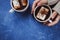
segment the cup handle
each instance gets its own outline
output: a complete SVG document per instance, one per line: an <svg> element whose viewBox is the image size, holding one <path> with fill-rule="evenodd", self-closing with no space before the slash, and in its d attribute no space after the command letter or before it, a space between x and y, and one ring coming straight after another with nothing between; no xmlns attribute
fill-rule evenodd
<svg viewBox="0 0 60 40"><path fill-rule="evenodd" d="M10 9L9 12L12 13L15 11L12 9Z"/></svg>
<svg viewBox="0 0 60 40"><path fill-rule="evenodd" d="M52 20L47 20L51 23L52 23Z"/></svg>

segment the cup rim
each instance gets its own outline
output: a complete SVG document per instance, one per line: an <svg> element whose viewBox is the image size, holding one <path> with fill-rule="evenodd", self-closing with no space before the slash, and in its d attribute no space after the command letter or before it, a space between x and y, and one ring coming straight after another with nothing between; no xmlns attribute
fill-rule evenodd
<svg viewBox="0 0 60 40"><path fill-rule="evenodd" d="M52 12L52 10L49 5L43 4L44 6L48 6L48 9L49 7L51 14L50 12L50 17L47 19L43 21L38 20L35 15L35 12L36 10L39 6L36 7L33 14L34 18L39 22L48 22L46 21L50 20Z"/></svg>
<svg viewBox="0 0 60 40"><path fill-rule="evenodd" d="M26 11L29 5L29 0L28 0L28 4L27 5L24 9L20 10L16 10L12 5L12 0L10 0L10 4L13 10L18 12L22 12Z"/></svg>

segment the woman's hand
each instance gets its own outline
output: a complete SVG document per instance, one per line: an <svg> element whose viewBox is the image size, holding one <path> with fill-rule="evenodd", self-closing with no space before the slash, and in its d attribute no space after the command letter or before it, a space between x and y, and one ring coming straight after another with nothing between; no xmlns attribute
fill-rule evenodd
<svg viewBox="0 0 60 40"><path fill-rule="evenodd" d="M51 23L48 23L47 22L43 24L46 24L46 25L51 26L55 25L56 24L59 22L60 19L60 15L57 16L57 18L56 15L57 15L57 12L54 11L53 14L51 15L52 21L55 18L55 20L52 22ZM56 17L56 18L55 17Z"/></svg>
<svg viewBox="0 0 60 40"><path fill-rule="evenodd" d="M43 4L48 3L48 0L36 0L33 2L32 9L32 13L33 13L36 6L41 6Z"/></svg>
<svg viewBox="0 0 60 40"><path fill-rule="evenodd" d="M45 4L48 3L48 0L36 0L33 2L32 9L31 13L34 13L34 10L36 6L41 6L42 4ZM54 11L52 15L51 18L54 19L55 18L55 20L52 23L48 23L47 22L43 24L49 25L48 26L52 26L58 23L60 19L60 15L58 15L56 18L55 17L57 15L57 12ZM47 24L46 23L47 23Z"/></svg>

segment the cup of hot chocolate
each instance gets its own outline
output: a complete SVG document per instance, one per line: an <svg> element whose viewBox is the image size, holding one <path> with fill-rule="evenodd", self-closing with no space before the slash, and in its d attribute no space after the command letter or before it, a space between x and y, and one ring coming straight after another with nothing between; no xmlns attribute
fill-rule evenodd
<svg viewBox="0 0 60 40"><path fill-rule="evenodd" d="M52 10L49 5L43 4L45 5L38 6L36 7L33 14L35 19L40 22L48 22L46 21L53 22L49 19L51 18Z"/></svg>
<svg viewBox="0 0 60 40"><path fill-rule="evenodd" d="M15 11L18 12L22 12L26 11L29 5L29 0L10 0L10 4L12 8L9 12L11 12L11 13Z"/></svg>

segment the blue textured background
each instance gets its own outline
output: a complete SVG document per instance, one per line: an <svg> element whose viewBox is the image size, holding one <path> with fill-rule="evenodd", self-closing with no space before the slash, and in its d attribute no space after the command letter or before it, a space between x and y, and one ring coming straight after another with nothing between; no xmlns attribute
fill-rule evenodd
<svg viewBox="0 0 60 40"><path fill-rule="evenodd" d="M29 0L30 2L30 4L28 10L24 12L20 13L15 12L11 14L10 15L9 11L11 8L10 4L10 0L0 0L0 40L60 40L60 29L59 25L60 27L60 22L54 26L53 27L49 27L45 25L43 25L43 24L38 22L34 19L33 15L30 14L31 10L31 5L32 7L33 0Z"/></svg>

